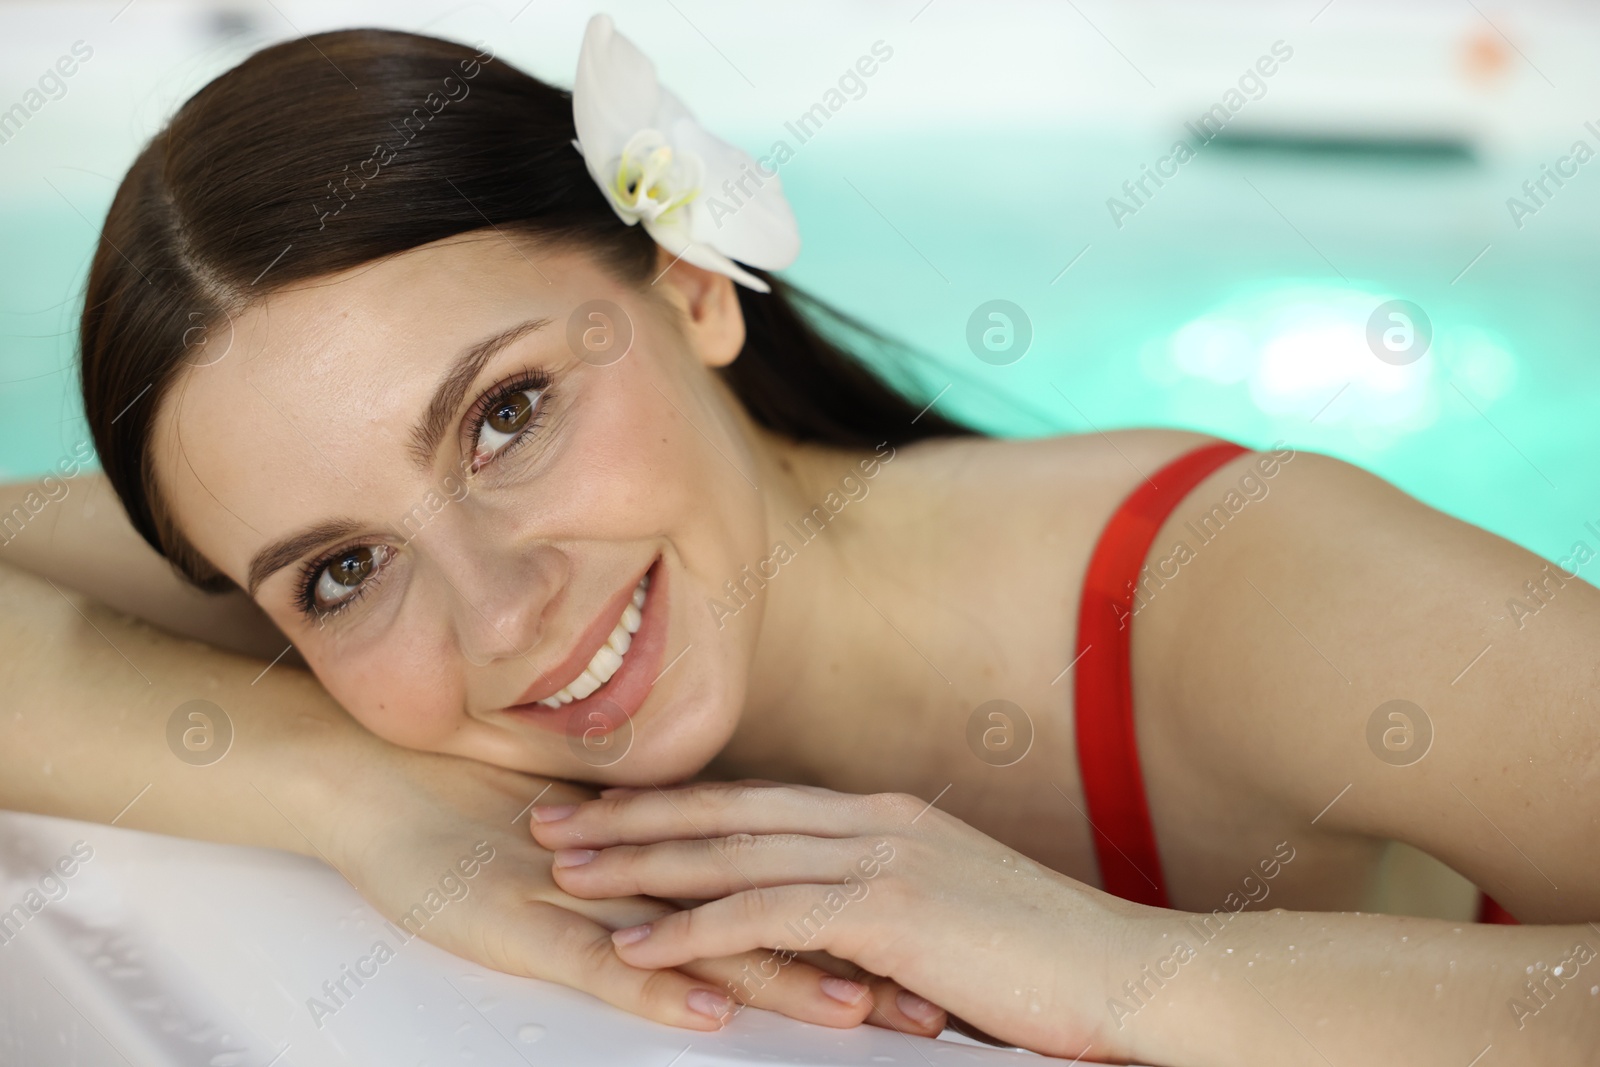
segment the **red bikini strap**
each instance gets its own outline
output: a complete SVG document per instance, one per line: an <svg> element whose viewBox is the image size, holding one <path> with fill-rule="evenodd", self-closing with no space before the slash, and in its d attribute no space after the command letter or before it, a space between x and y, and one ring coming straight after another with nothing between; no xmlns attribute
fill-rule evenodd
<svg viewBox="0 0 1600 1067"><path fill-rule="evenodd" d="M1139 485L1112 515L1097 543L1088 566L1079 613L1075 673L1075 728L1079 764L1104 890L1130 901L1162 907L1169 905L1139 763L1131 693L1130 627L1134 588L1159 529L1175 507L1204 478L1246 449L1229 441L1202 446L1173 460Z"/></svg>

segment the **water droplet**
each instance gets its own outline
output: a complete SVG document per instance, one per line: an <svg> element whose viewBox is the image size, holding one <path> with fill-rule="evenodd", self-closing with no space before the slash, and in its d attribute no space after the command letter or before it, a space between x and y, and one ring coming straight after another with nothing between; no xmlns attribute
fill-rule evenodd
<svg viewBox="0 0 1600 1067"><path fill-rule="evenodd" d="M529 1023L521 1026L517 1032L518 1039L525 1043L535 1043L542 1039L546 1032L545 1027L539 1024Z"/></svg>

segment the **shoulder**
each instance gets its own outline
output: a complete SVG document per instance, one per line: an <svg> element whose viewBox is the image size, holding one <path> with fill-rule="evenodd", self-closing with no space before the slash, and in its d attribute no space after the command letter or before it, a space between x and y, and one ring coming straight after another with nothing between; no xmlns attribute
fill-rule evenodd
<svg viewBox="0 0 1600 1067"><path fill-rule="evenodd" d="M951 475L970 475L975 483L1019 487L1048 487L1059 492L1062 499L1078 502L1084 493L1132 491L1147 474L1188 451L1222 439L1210 435L1178 429L1129 429L1075 433L1036 438L961 437L933 439L899 449L898 459L925 469L942 468Z"/></svg>
<svg viewBox="0 0 1600 1067"><path fill-rule="evenodd" d="M1150 558L1171 543L1188 542L1185 560L1152 595L1136 620L1136 681L1159 703L1172 743L1242 790L1318 823L1319 829L1408 841L1454 866L1525 918L1571 916L1600 907L1600 883L1574 859L1581 836L1600 823L1600 799L1591 791L1580 800L1558 784L1600 777L1600 589L1486 530L1435 510L1377 476L1330 456L1292 450L1270 474L1242 455L1196 488L1166 523ZM1538 855L1542 874L1510 848L1485 848L1485 835ZM1568 888L1564 901L1550 897L1551 880ZM1239 499L1215 510L1232 491Z"/></svg>
<svg viewBox="0 0 1600 1067"><path fill-rule="evenodd" d="M1141 429L1082 433L1024 439L968 437L929 440L900 448L892 462L907 476L896 480L908 497L907 515L940 514L940 535L956 553L963 545L986 544L994 555L1007 554L1035 574L1059 574L1064 595L1074 599L1090 551L1114 509L1152 473L1183 453L1219 439L1183 430Z"/></svg>
<svg viewBox="0 0 1600 1067"><path fill-rule="evenodd" d="M1344 694L1359 682L1376 683L1374 654L1408 635L1397 632L1401 620L1421 611L1445 589L1426 574L1443 555L1473 560L1448 588L1480 579L1484 564L1522 552L1481 530L1437 512L1377 476L1331 456L1281 446L1244 452L1211 472L1172 509L1152 545L1136 609L1138 642L1155 655L1148 681L1160 687L1182 680L1183 727L1205 732L1224 705L1244 699L1309 701L1311 692ZM1306 694L1281 692L1283 685L1305 687ZM1225 681L1215 675L1219 669L1233 672ZM1446 636L1434 626L1430 639Z"/></svg>

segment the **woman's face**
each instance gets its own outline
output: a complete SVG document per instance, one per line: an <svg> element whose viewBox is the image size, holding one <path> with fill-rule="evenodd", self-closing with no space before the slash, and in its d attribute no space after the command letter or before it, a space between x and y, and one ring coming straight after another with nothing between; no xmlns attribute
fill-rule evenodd
<svg viewBox="0 0 1600 1067"><path fill-rule="evenodd" d="M193 359L159 411L153 447L158 483L178 526L206 558L246 589L291 639L331 694L373 732L407 747L446 752L540 774L608 783L668 782L693 775L723 748L738 724L760 607L720 627L706 604L765 547L765 519L753 445L731 398L710 370L738 354L745 332L731 281L680 262L643 293L611 278L583 252L542 250L495 235L472 234L284 290L210 332L206 347L227 354Z"/></svg>

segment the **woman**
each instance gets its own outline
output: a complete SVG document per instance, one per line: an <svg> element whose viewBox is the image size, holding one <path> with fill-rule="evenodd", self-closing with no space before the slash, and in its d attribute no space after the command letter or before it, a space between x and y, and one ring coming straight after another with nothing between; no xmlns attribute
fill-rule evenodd
<svg viewBox="0 0 1600 1067"><path fill-rule="evenodd" d="M575 809L568 796L539 796L533 829L554 870L526 861L531 895L573 910L547 927L554 945L672 991L645 1008L678 1025L716 1026L732 1003L705 983L661 968L700 968L741 1000L783 989L818 1021L857 1022L878 1004L928 1033L944 1008L1004 1040L1060 1056L1153 1063L1330 1062L1381 1048L1403 1063L1467 1063L1491 1046L1511 1057L1572 1062L1597 1040L1594 941L1600 878L1586 850L1600 813L1592 782L1600 727L1583 684L1595 678L1600 593L1569 577L1526 632L1499 607L1542 573L1537 558L1334 460L1281 447L1257 453L1188 433L1144 431L1022 442L984 440L902 398L860 366L769 271L792 255L776 182L747 189L727 234L685 206L738 168L600 21L590 27L577 101L480 51L376 30L328 34L264 50L198 93L139 157L116 196L91 273L82 332L85 405L103 466L137 531L196 584L245 590L352 717L386 742L522 773L613 786L762 779L616 794ZM1432 852L1534 926L1511 928L1354 913L1390 839ZM628 926L584 903L635 894L707 904ZM838 982L791 960L819 948L905 987ZM661 119L654 141L605 124L642 98ZM1416 760L1405 739L1427 722L1438 735Z"/></svg>

